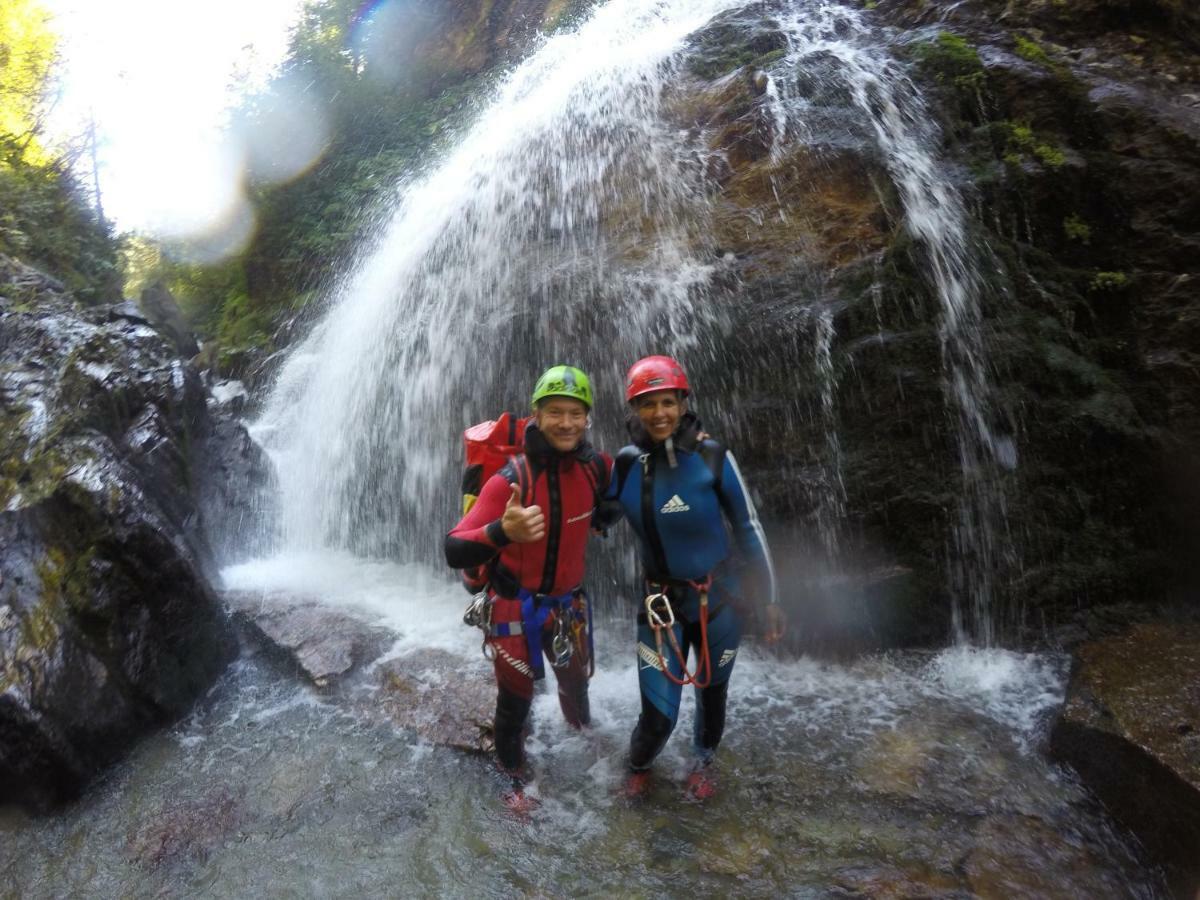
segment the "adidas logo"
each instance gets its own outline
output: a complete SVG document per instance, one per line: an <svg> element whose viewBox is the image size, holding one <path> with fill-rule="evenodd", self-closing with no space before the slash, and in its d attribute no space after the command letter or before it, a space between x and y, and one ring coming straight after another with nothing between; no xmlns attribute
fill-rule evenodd
<svg viewBox="0 0 1200 900"><path fill-rule="evenodd" d="M689 511L691 507L681 499L677 493L666 502L660 510L663 513L675 513Z"/></svg>

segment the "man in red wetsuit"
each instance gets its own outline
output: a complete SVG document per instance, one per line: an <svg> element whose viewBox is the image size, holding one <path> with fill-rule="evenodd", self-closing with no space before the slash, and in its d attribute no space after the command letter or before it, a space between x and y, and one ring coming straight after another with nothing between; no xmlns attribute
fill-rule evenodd
<svg viewBox="0 0 1200 900"><path fill-rule="evenodd" d="M514 795L520 797L524 773L524 733L536 680L544 676L543 653L550 660L556 676L561 709L568 723L577 728L589 724L588 685L590 655L587 601L581 590L586 545L597 498L603 495L611 470L611 458L595 451L585 439L593 397L588 376L572 366L554 366L540 378L533 393L534 414L524 434L524 451L488 480L472 508L445 537L445 555L452 568L487 567L491 620L488 640L495 651L494 665L498 691L494 728L496 754L501 769L514 779Z"/></svg>

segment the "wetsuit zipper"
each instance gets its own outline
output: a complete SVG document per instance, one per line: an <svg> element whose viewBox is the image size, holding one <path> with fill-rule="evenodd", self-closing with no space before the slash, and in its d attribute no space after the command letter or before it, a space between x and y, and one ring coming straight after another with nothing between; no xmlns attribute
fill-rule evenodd
<svg viewBox="0 0 1200 900"><path fill-rule="evenodd" d="M552 460L546 468L549 503L549 517L547 539L547 546L542 579L539 592L545 594L551 593L555 582L557 558L561 536L562 507L559 473L559 460Z"/></svg>
<svg viewBox="0 0 1200 900"><path fill-rule="evenodd" d="M653 492L653 486L655 470L655 454L651 452L643 457L643 470L641 488L641 503L642 521L648 543L654 558L655 571L649 574L664 578L669 575L665 551L657 528Z"/></svg>

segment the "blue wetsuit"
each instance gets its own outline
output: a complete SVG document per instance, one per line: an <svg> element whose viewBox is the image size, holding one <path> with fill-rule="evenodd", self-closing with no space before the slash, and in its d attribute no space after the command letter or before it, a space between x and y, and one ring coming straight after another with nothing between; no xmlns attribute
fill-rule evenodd
<svg viewBox="0 0 1200 900"><path fill-rule="evenodd" d="M699 423L689 412L672 438L670 453L666 441L655 446L634 423L635 442L618 453L607 499L617 502L637 533L648 590L667 592L676 617L675 637L686 658L693 647L701 654L698 583L711 576L707 630L711 669L709 686L697 690L694 746L703 761L711 759L723 732L728 684L741 637L743 600L758 604L775 601L775 583L767 544L733 456L715 440L698 441ZM631 741L631 765L636 771L647 768L670 736L678 717L682 688L663 674L654 636L643 607L639 610L637 652L642 711ZM663 658L674 677L681 677L682 665L664 640ZM736 563L731 553L735 544L740 558ZM743 577L738 561L748 566Z"/></svg>

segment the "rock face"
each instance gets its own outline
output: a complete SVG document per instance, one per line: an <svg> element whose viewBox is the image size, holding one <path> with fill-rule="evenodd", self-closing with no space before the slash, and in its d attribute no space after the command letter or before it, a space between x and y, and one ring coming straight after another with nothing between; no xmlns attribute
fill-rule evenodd
<svg viewBox="0 0 1200 900"><path fill-rule="evenodd" d="M130 304L79 311L51 279L4 257L0 261L0 713L0 801L42 808L72 797L100 768L117 758L137 737L186 711L231 659L237 644L204 573L213 563L196 500L197 460L215 438L199 380Z"/></svg>
<svg viewBox="0 0 1200 900"><path fill-rule="evenodd" d="M912 236L893 159L885 159L846 77L848 62L825 50L796 59L770 4L726 13L693 37L666 108L676 125L704 136L711 150L712 253L718 260L719 301L739 326L698 374L698 396L727 398L713 425L730 438L786 553L780 572L802 606L821 593L811 560L825 556L835 521L838 565L862 572L901 567L912 574L888 602L904 632L885 635L882 642L941 642L950 628L950 598L972 578L985 580L1001 641L1036 642L1047 627L1074 622L1081 607L1139 598L1155 602L1200 583L1200 415L1195 385L1200 373L1200 69L1195 62L1195 12L1188 4L881 0L863 13L903 72L919 82L942 143L932 147L939 171L966 202L965 243L979 272L980 376L990 383L977 426L954 405L963 385L947 364L963 352L944 343L945 310L933 291L928 240ZM803 140L780 141L771 84L803 102ZM962 427L991 434L987 467L963 464ZM963 542L987 532L990 544Z"/></svg>
<svg viewBox="0 0 1200 900"><path fill-rule="evenodd" d="M1200 625L1194 624L1138 625L1125 634L1082 645L1077 651L1078 663L1061 716L1053 729L1051 744L1055 755L1075 768L1113 815L1134 832L1156 860L1164 865L1176 896L1192 898L1200 889L1200 679Z"/></svg>

